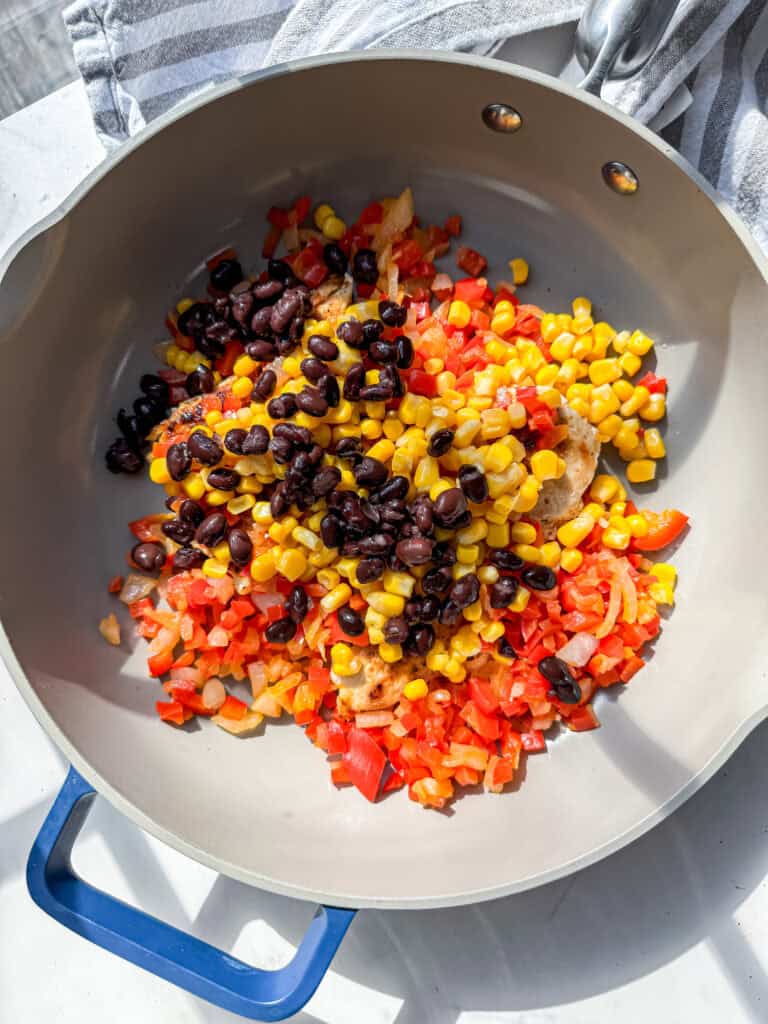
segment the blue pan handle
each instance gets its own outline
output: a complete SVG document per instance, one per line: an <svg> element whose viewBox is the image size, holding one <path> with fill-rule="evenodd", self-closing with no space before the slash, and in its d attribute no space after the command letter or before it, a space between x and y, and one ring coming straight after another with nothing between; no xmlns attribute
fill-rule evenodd
<svg viewBox="0 0 768 1024"><path fill-rule="evenodd" d="M227 1010L260 1021L280 1021L298 1012L313 994L325 974L353 918L356 911L325 907L320 907L290 964L277 971L258 970L206 943L121 902L81 880L73 871L70 854L95 797L94 789L72 767L32 847L27 866L27 884L34 902L49 915L81 936L193 994Z"/></svg>

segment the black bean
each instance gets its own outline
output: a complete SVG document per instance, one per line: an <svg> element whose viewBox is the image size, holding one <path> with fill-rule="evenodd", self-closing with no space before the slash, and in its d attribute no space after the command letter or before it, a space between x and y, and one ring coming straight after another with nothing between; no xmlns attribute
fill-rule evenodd
<svg viewBox="0 0 768 1024"><path fill-rule="evenodd" d="M435 544L433 551L432 561L435 566L445 566L449 567L455 564L457 560L456 552L452 546L446 541Z"/></svg>
<svg viewBox="0 0 768 1024"><path fill-rule="evenodd" d="M141 452L144 443L142 433L140 432L136 417L128 413L125 409L121 408L118 412L116 418L117 425L123 436L129 448L138 454Z"/></svg>
<svg viewBox="0 0 768 1024"><path fill-rule="evenodd" d="M459 468L458 478L461 489L468 500L477 504L482 503L488 498L488 485L485 477L481 470L476 466L472 465L464 465Z"/></svg>
<svg viewBox="0 0 768 1024"><path fill-rule="evenodd" d="M392 387L380 384L367 385L361 388L359 395L360 399L364 401L377 402L385 402L390 400L393 396L393 392Z"/></svg>
<svg viewBox="0 0 768 1024"><path fill-rule="evenodd" d="M164 418L165 412L165 405L147 396L142 396L133 401L133 407L138 431L141 435L145 435L158 423Z"/></svg>
<svg viewBox="0 0 768 1024"><path fill-rule="evenodd" d="M500 548L496 549L491 548L489 551L489 559L492 564L498 568L505 571L517 571L523 568L524 564L523 559L513 552L507 549Z"/></svg>
<svg viewBox="0 0 768 1024"><path fill-rule="evenodd" d="M264 636L268 643L275 644L286 644L294 637L297 631L297 624L290 618L286 616L271 623L265 630Z"/></svg>
<svg viewBox="0 0 768 1024"><path fill-rule="evenodd" d="M304 481L313 474L315 468L306 451L299 451L292 460L288 476L295 479Z"/></svg>
<svg viewBox="0 0 768 1024"><path fill-rule="evenodd" d="M231 469L221 467L211 471L208 475L207 481L210 486L221 491L230 491L235 489L239 484L241 477L239 473Z"/></svg>
<svg viewBox="0 0 768 1024"><path fill-rule="evenodd" d="M306 387L294 397L297 406L300 411L308 415L319 418L324 416L328 411L329 406L327 401L317 388L310 387Z"/></svg>
<svg viewBox="0 0 768 1024"><path fill-rule="evenodd" d="M378 341L383 332L384 326L379 320L371 318L362 323L365 347L367 347L373 342Z"/></svg>
<svg viewBox="0 0 768 1024"><path fill-rule="evenodd" d="M431 559L433 545L432 541L425 537L412 537L401 541L396 546L396 551L398 558L408 566L415 566L427 564Z"/></svg>
<svg viewBox="0 0 768 1024"><path fill-rule="evenodd" d="M272 395L275 389L277 381L277 377L274 371L269 368L265 368L259 375L253 385L251 396L252 400L259 402L266 402L268 398Z"/></svg>
<svg viewBox="0 0 768 1024"><path fill-rule="evenodd" d="M210 272L210 281L212 288L222 292L228 292L238 283L243 280L243 272L240 263L234 259L221 259Z"/></svg>
<svg viewBox="0 0 768 1024"><path fill-rule="evenodd" d="M242 443L242 454L247 455L257 455L264 454L268 449L270 439L269 433L265 427L261 425L255 425L249 429L245 438Z"/></svg>
<svg viewBox="0 0 768 1024"><path fill-rule="evenodd" d="M359 401L361 390L365 385L365 368L363 363L356 363L351 366L346 375L343 386L343 397L349 401Z"/></svg>
<svg viewBox="0 0 768 1024"><path fill-rule="evenodd" d="M463 609L473 604L478 600L480 593L480 585L478 577L473 573L468 573L454 582L450 591L450 599Z"/></svg>
<svg viewBox="0 0 768 1024"><path fill-rule="evenodd" d="M321 498L326 496L337 487L341 479L341 471L336 466L325 466L319 470L312 481L312 493L314 497Z"/></svg>
<svg viewBox="0 0 768 1024"><path fill-rule="evenodd" d="M339 349L337 345L327 337L322 335L312 335L307 344L308 350L319 359L328 362L338 359L339 354Z"/></svg>
<svg viewBox="0 0 768 1024"><path fill-rule="evenodd" d="M272 279L267 281L255 284L252 289L254 298L261 302L267 301L271 299L275 300L284 290L284 282Z"/></svg>
<svg viewBox="0 0 768 1024"><path fill-rule="evenodd" d="M232 296L232 318L240 325L245 326L249 321L254 305L254 298L250 291L244 290Z"/></svg>
<svg viewBox="0 0 768 1024"><path fill-rule="evenodd" d="M294 345L302 338L304 330L305 318L297 314L292 320L290 325L288 337L290 341L294 342ZM278 341L278 348L280 345L280 341Z"/></svg>
<svg viewBox="0 0 768 1024"><path fill-rule="evenodd" d="M289 264L280 259L269 259L267 268L267 272L270 278L284 282L289 278L293 276L293 271Z"/></svg>
<svg viewBox="0 0 768 1024"><path fill-rule="evenodd" d="M217 437L209 436L201 431L194 431L189 438L187 443L190 452L193 457L205 465L215 465L221 460L223 453L223 449Z"/></svg>
<svg viewBox="0 0 768 1024"><path fill-rule="evenodd" d="M202 363L193 371L186 376L185 387L190 396L195 396L200 394L213 392L215 388L215 382L213 374L211 370Z"/></svg>
<svg viewBox="0 0 768 1024"><path fill-rule="evenodd" d="M396 342L397 358L396 365L401 369L408 369L412 364L414 357L414 348L411 339L406 336L399 336Z"/></svg>
<svg viewBox="0 0 768 1024"><path fill-rule="evenodd" d="M407 478L401 475L397 475L392 477L388 480L372 495L370 500L374 504L382 504L393 501L398 501L406 497L410 486Z"/></svg>
<svg viewBox="0 0 768 1024"><path fill-rule="evenodd" d="M443 604L440 613L439 620L441 624L451 626L456 624L461 616L461 606L451 599L447 599Z"/></svg>
<svg viewBox="0 0 768 1024"><path fill-rule="evenodd" d="M468 511L466 499L462 491L458 488L451 488L442 492L433 503L434 516L437 524L445 528L454 528L461 520L464 513Z"/></svg>
<svg viewBox="0 0 768 1024"><path fill-rule="evenodd" d="M207 515L202 521L198 527L195 536L197 542L209 547L213 547L225 538L227 530L227 520L224 514L219 512L214 512Z"/></svg>
<svg viewBox="0 0 768 1024"><path fill-rule="evenodd" d="M378 488L386 481L388 473L386 465L378 460L365 456L353 469L353 473L356 481L359 486L363 487Z"/></svg>
<svg viewBox="0 0 768 1024"><path fill-rule="evenodd" d="M369 347L369 355L372 360L378 363L386 364L395 362L397 356L395 346L389 342L381 340L372 343Z"/></svg>
<svg viewBox="0 0 768 1024"><path fill-rule="evenodd" d="M206 302L202 303L195 303L177 317L177 327L181 334L190 337L196 337L202 334L206 328L215 320L214 308L211 303Z"/></svg>
<svg viewBox="0 0 768 1024"><path fill-rule="evenodd" d="M255 360L261 362L268 362L275 358L276 354L276 348L272 342L262 339L258 339L250 342L245 346L245 350L248 355Z"/></svg>
<svg viewBox="0 0 768 1024"><path fill-rule="evenodd" d="M341 323L336 331L337 337L351 347L357 349L361 349L367 346L362 325L357 319L351 319Z"/></svg>
<svg viewBox="0 0 768 1024"><path fill-rule="evenodd" d="M307 453L309 458L313 465L316 465L321 462L324 455L324 451L318 444L313 444Z"/></svg>
<svg viewBox="0 0 768 1024"><path fill-rule="evenodd" d="M181 481L186 477L191 469L192 457L186 442L183 441L178 443L171 445L166 454L166 463L169 474L174 481Z"/></svg>
<svg viewBox="0 0 768 1024"><path fill-rule="evenodd" d="M390 387L392 391L392 397L396 398L403 397L405 393L405 388L401 376L393 365L383 365L379 373L379 385Z"/></svg>
<svg viewBox="0 0 768 1024"><path fill-rule="evenodd" d="M549 693L563 703L570 704L578 703L582 695L581 688L571 673L569 666L562 660L554 656L548 656L541 659L538 664L538 670L551 685L554 690Z"/></svg>
<svg viewBox="0 0 768 1024"><path fill-rule="evenodd" d="M357 542L360 553L365 556L376 556L385 555L391 547L392 543L392 538L387 534L380 531L369 536L363 537Z"/></svg>
<svg viewBox="0 0 768 1024"><path fill-rule="evenodd" d="M497 645L497 652L503 657L510 659L516 659L517 655L514 649L505 635L499 638Z"/></svg>
<svg viewBox="0 0 768 1024"><path fill-rule="evenodd" d="M408 638L409 632L409 625L404 616L396 616L388 620L385 624L383 631L387 642L391 644L404 644Z"/></svg>
<svg viewBox="0 0 768 1024"><path fill-rule="evenodd" d="M310 357L303 360L300 365L301 373L310 381L315 383L328 374L328 368L319 358Z"/></svg>
<svg viewBox="0 0 768 1024"><path fill-rule="evenodd" d="M360 442L358 438L350 437L340 439L336 444L335 449L335 453L339 458L346 459L351 459L361 455Z"/></svg>
<svg viewBox="0 0 768 1024"><path fill-rule="evenodd" d="M383 574L385 570L385 563L382 558L374 557L360 559L355 574L359 583L367 583L372 582L380 578Z"/></svg>
<svg viewBox="0 0 768 1024"><path fill-rule="evenodd" d="M234 527L229 532L227 537L228 545L233 563L239 567L245 566L250 560L252 555L253 547L251 540L246 531L239 527Z"/></svg>
<svg viewBox="0 0 768 1024"><path fill-rule="evenodd" d="M287 510L290 503L286 497L284 485L282 483L277 485L270 499L270 512L274 520L281 518Z"/></svg>
<svg viewBox="0 0 768 1024"><path fill-rule="evenodd" d="M325 374L317 383L318 389L328 404L329 408L334 408L338 407L341 397L338 381L336 377L332 374Z"/></svg>
<svg viewBox="0 0 768 1024"><path fill-rule="evenodd" d="M361 636L365 629L365 624L360 614L348 605L343 605L338 612L338 622L341 629L347 636L354 637Z"/></svg>
<svg viewBox="0 0 768 1024"><path fill-rule="evenodd" d="M205 516L204 510L197 502L192 499L186 498L181 503L179 507L178 514L179 518L191 524L196 527L201 523Z"/></svg>
<svg viewBox="0 0 768 1024"><path fill-rule="evenodd" d="M434 524L433 503L428 495L424 494L419 496L411 503L410 510L415 526L421 533L426 534L431 532Z"/></svg>
<svg viewBox="0 0 768 1024"><path fill-rule="evenodd" d="M269 401L267 405L267 411L270 417L274 419L288 419L295 415L298 407L294 395L287 393Z"/></svg>
<svg viewBox="0 0 768 1024"><path fill-rule="evenodd" d="M190 570L196 568L200 568L206 560L205 553L191 546L183 546L173 555L173 571L177 572Z"/></svg>
<svg viewBox="0 0 768 1024"><path fill-rule="evenodd" d="M287 438L279 436L273 436L269 443L269 449L275 462L281 465L286 465L291 462L294 454L293 444Z"/></svg>
<svg viewBox="0 0 768 1024"><path fill-rule="evenodd" d="M135 545L131 551L131 557L134 563L140 568L147 572L156 573L162 569L166 560L166 551L163 545L153 542L143 542Z"/></svg>
<svg viewBox="0 0 768 1024"><path fill-rule="evenodd" d="M386 326L394 328L400 327L405 324L407 317L407 310L401 305L391 300L382 300L379 304L379 316Z"/></svg>
<svg viewBox="0 0 768 1024"><path fill-rule="evenodd" d="M496 583L491 584L488 589L489 599L491 607L495 609L500 609L507 608L515 598L519 585L517 578L512 576L500 578Z"/></svg>
<svg viewBox="0 0 768 1024"><path fill-rule="evenodd" d="M308 428L299 426L293 423L279 423L274 426L273 431L273 436L285 438L295 445L301 447L308 447L312 445L312 433Z"/></svg>
<svg viewBox="0 0 768 1024"><path fill-rule="evenodd" d="M181 545L187 544L193 539L195 532L195 528L192 523L179 519L173 519L162 524L161 527L163 533L175 542Z"/></svg>
<svg viewBox="0 0 768 1024"><path fill-rule="evenodd" d="M521 577L522 581L529 587L534 590L541 591L548 591L553 589L557 583L557 577L554 571L549 567L542 565L527 566L522 572Z"/></svg>
<svg viewBox="0 0 768 1024"><path fill-rule="evenodd" d="M437 567L429 570L422 579L422 589L425 594L438 595L445 593L451 586L453 582L453 577L449 567Z"/></svg>
<svg viewBox="0 0 768 1024"><path fill-rule="evenodd" d="M304 588L296 583L292 588L285 602L285 610L289 618L297 625L303 621L309 610L309 598Z"/></svg>
<svg viewBox="0 0 768 1024"><path fill-rule="evenodd" d="M422 611L422 600L417 597L406 600L403 612L403 615L406 621L411 624L421 621Z"/></svg>
<svg viewBox="0 0 768 1024"><path fill-rule="evenodd" d="M327 512L323 517L320 524L320 532L322 540L326 547L331 548L338 548L343 544L344 538L344 530L342 522L337 516Z"/></svg>
<svg viewBox="0 0 768 1024"><path fill-rule="evenodd" d="M360 283L369 284L376 284L378 277L378 272L376 256L372 249L363 248L358 250L354 257L352 274L355 280Z"/></svg>
<svg viewBox="0 0 768 1024"><path fill-rule="evenodd" d="M348 266L348 260L346 255L339 245L335 243L329 243L324 246L323 253L323 257L326 264L329 269L333 274L340 275L345 274Z"/></svg>
<svg viewBox="0 0 768 1024"><path fill-rule="evenodd" d="M159 376L152 374L144 374L140 379L139 386L142 392L155 401L166 406L168 405L169 393L169 388L167 383Z"/></svg>
<svg viewBox="0 0 768 1024"><path fill-rule="evenodd" d="M420 657L424 657L428 654L434 643L435 637L435 633L433 627L427 624L420 624L411 627L406 645L407 650Z"/></svg>
<svg viewBox="0 0 768 1024"><path fill-rule="evenodd" d="M282 332L301 309L303 304L302 295L295 289L287 289L278 299L276 303L272 306L270 318L270 327L277 333Z"/></svg>
<svg viewBox="0 0 768 1024"><path fill-rule="evenodd" d="M240 428L235 428L228 431L224 438L224 445L227 450L233 454L239 455L243 455L243 444L247 437L247 430Z"/></svg>
<svg viewBox="0 0 768 1024"><path fill-rule="evenodd" d="M453 444L454 436L454 431L448 428L444 428L437 431L430 440L428 448L428 454L433 457L439 457L447 453Z"/></svg>
<svg viewBox="0 0 768 1024"><path fill-rule="evenodd" d="M441 608L441 603L438 597L434 595L428 595L423 598L421 602L421 621L428 622L436 620L439 616Z"/></svg>

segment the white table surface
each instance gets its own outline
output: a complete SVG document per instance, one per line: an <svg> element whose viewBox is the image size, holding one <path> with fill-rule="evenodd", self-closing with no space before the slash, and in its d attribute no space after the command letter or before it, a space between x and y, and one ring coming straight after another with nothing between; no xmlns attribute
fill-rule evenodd
<svg viewBox="0 0 768 1024"><path fill-rule="evenodd" d="M648 1024L764 1022L768 1015L768 725L759 726L721 772L671 818L631 846L575 876L516 897L472 908L427 912L360 912L321 988L296 1021L308 1024ZM0 1024L135 1024L135 1020L179 1024L220 1024L239 1020L125 963L62 928L37 909L26 893L24 867L29 848L67 768L63 759L38 726L0 664ZM98 801L76 849L75 862L85 877L116 895L261 967L279 966L289 958L312 912L305 904L263 893L222 877L167 848L126 821L104 801ZM82 86L76 82L0 124L0 251L60 201L103 156L93 133ZM569 34L549 34L546 61L529 40L505 51L546 68L566 55Z"/></svg>

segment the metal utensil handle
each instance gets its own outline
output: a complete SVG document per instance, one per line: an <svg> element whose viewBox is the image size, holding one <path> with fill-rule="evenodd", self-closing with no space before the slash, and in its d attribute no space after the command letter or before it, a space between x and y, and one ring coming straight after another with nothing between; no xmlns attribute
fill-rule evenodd
<svg viewBox="0 0 768 1024"><path fill-rule="evenodd" d="M356 912L322 906L310 925L292 961L277 972L256 969L210 945L124 903L81 880L72 870L70 854L95 797L94 789L72 767L32 847L27 866L27 884L33 900L48 914L81 936L164 979L227 1010L260 1021L280 1021L298 1012L313 994L327 970Z"/></svg>
<svg viewBox="0 0 768 1024"><path fill-rule="evenodd" d="M580 86L588 92L599 95L606 76L621 79L631 77L646 64L655 51L677 6L676 0L590 0L577 26L575 52L580 64L587 73Z"/></svg>

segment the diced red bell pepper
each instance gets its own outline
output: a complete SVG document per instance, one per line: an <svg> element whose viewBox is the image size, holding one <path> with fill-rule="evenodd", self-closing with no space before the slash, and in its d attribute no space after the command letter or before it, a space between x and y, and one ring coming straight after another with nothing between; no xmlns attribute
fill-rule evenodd
<svg viewBox="0 0 768 1024"><path fill-rule="evenodd" d="M262 246L262 257L266 259L271 259L274 255L281 238L283 229L275 225L272 225L265 236Z"/></svg>
<svg viewBox="0 0 768 1024"><path fill-rule="evenodd" d="M243 352L243 346L239 341L233 340L226 342L224 352L215 362L215 368L223 377L227 377L231 375L235 361Z"/></svg>
<svg viewBox="0 0 768 1024"><path fill-rule="evenodd" d="M151 677L159 677L169 672L172 666L174 659L172 650L168 649L148 658L148 666Z"/></svg>
<svg viewBox="0 0 768 1024"><path fill-rule="evenodd" d="M335 786L350 784L352 780L351 781L348 765L342 760L335 762L331 764L331 779Z"/></svg>
<svg viewBox="0 0 768 1024"><path fill-rule="evenodd" d="M178 701L174 700L169 702L159 701L156 702L156 709L161 719L176 725L182 725L193 716L192 712L187 709Z"/></svg>
<svg viewBox="0 0 768 1024"><path fill-rule="evenodd" d="M463 301L470 305L474 304L478 304L483 301L485 292L487 287L487 279L480 277L469 277L457 281L454 287L454 298L458 301Z"/></svg>
<svg viewBox="0 0 768 1024"><path fill-rule="evenodd" d="M462 246L457 251L457 264L459 268L472 277L478 277L485 271L488 265L486 259L474 249Z"/></svg>
<svg viewBox="0 0 768 1024"><path fill-rule="evenodd" d="M324 695L330 687L331 683L330 671L326 668L319 665L312 665L309 669L307 675L308 684L316 696L320 697Z"/></svg>
<svg viewBox="0 0 768 1024"><path fill-rule="evenodd" d="M133 602L128 607L132 618L138 619L148 612L154 611L154 605L150 598L146 597Z"/></svg>
<svg viewBox="0 0 768 1024"><path fill-rule="evenodd" d="M404 786L406 781L403 775L397 772L392 772L385 782L382 788L382 792L386 793L398 790Z"/></svg>
<svg viewBox="0 0 768 1024"><path fill-rule="evenodd" d="M645 662L641 657L635 656L627 660L619 672L619 676L622 682L628 683L634 675L644 667Z"/></svg>
<svg viewBox="0 0 768 1024"><path fill-rule="evenodd" d="M488 742L499 738L500 731L498 718L492 716L483 712L473 700L469 700L461 710L461 716L480 737Z"/></svg>
<svg viewBox="0 0 768 1024"><path fill-rule="evenodd" d="M376 224L381 223L384 213L383 207L381 203L374 201L364 208L357 222L362 225L371 224Z"/></svg>
<svg viewBox="0 0 768 1024"><path fill-rule="evenodd" d="M415 240L407 240L397 244L393 248L392 257L402 276L411 276L413 267L423 258L423 251L420 245Z"/></svg>
<svg viewBox="0 0 768 1024"><path fill-rule="evenodd" d="M587 704L573 709L565 720L567 727L573 731L578 732L592 730L599 727L600 723L591 705Z"/></svg>
<svg viewBox="0 0 768 1024"><path fill-rule="evenodd" d="M453 215L447 219L444 225L444 229L447 234L454 237L458 236L460 234L462 227L462 219L460 215Z"/></svg>
<svg viewBox="0 0 768 1024"><path fill-rule="evenodd" d="M499 702L494 693L491 685L488 681L473 677L469 681L469 693L471 698L480 710L486 715L492 715L499 709Z"/></svg>
<svg viewBox="0 0 768 1024"><path fill-rule="evenodd" d="M123 584L123 576L117 575L111 579L108 585L108 592L112 594L118 593L121 591Z"/></svg>
<svg viewBox="0 0 768 1024"><path fill-rule="evenodd" d="M657 377L654 373L649 371L641 378L637 381L637 385L645 387L651 394L666 394L668 383L666 377Z"/></svg>
<svg viewBox="0 0 768 1024"><path fill-rule="evenodd" d="M220 707L218 712L222 717L233 720L240 720L244 718L248 710L248 705L244 702L233 696L228 694L222 706Z"/></svg>
<svg viewBox="0 0 768 1024"><path fill-rule="evenodd" d="M688 522L688 516L677 510L665 510L659 514L646 511L642 513L649 522L649 533L644 537L635 538L632 543L633 547L637 550L647 552L660 550L672 543L684 530Z"/></svg>
<svg viewBox="0 0 768 1024"><path fill-rule="evenodd" d="M437 393L437 385L436 378L432 375L421 370L415 369L408 374L407 389L412 393L430 398L434 397Z"/></svg>
<svg viewBox="0 0 768 1024"><path fill-rule="evenodd" d="M538 752L544 750L546 746L544 736L542 731L537 729L532 729L521 734L521 740L523 749L528 752Z"/></svg>
<svg viewBox="0 0 768 1024"><path fill-rule="evenodd" d="M343 756L343 762L346 766L349 779L369 801L375 801L386 764L386 755L371 736L369 730L351 728L348 738L348 750Z"/></svg>
<svg viewBox="0 0 768 1024"><path fill-rule="evenodd" d="M194 689L183 686L173 686L171 692L172 697L184 707L195 714L206 716L211 716L215 713L215 709L209 707L204 703L200 694Z"/></svg>
<svg viewBox="0 0 768 1024"><path fill-rule="evenodd" d="M347 750L347 741L345 728L337 719L331 719L327 724L327 751L329 755L345 754Z"/></svg>

